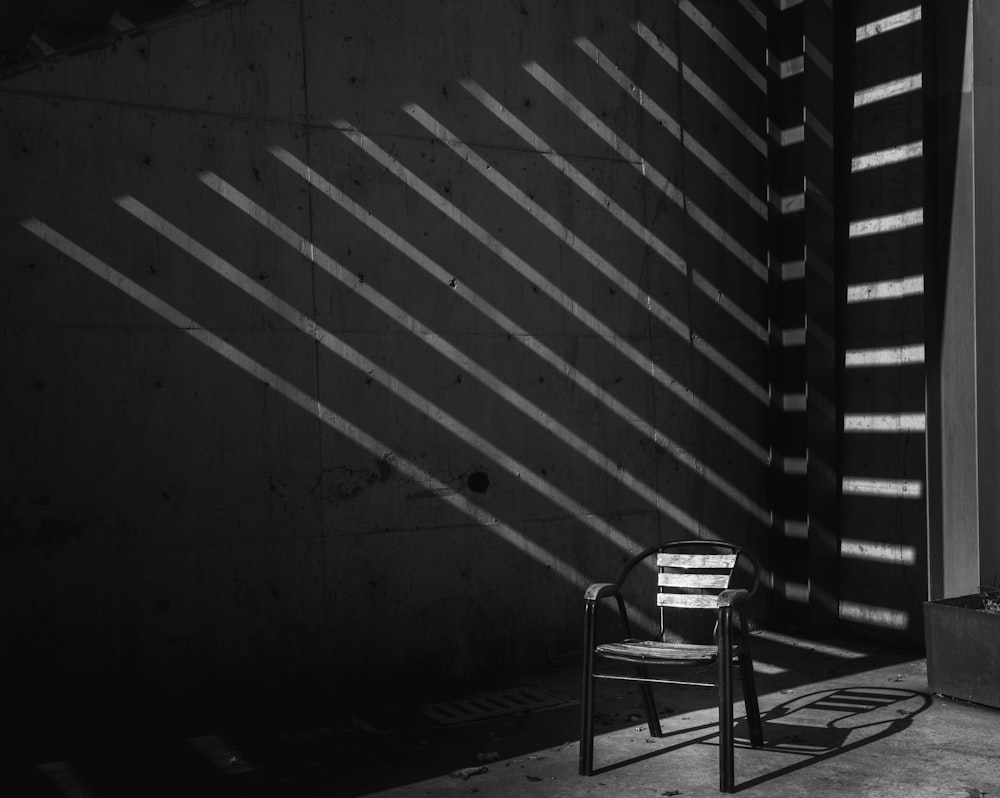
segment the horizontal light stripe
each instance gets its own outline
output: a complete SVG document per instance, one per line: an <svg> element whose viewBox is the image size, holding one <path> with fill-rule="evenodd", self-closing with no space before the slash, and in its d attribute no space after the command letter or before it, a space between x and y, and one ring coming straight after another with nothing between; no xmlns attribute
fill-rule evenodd
<svg viewBox="0 0 1000 798"><path fill-rule="evenodd" d="M882 543L870 541L847 539L841 539L840 552L842 557L868 561L914 565L916 561L916 547L906 545Z"/></svg>
<svg viewBox="0 0 1000 798"><path fill-rule="evenodd" d="M804 56L800 55L784 61L779 60L776 55L768 50L767 57L768 64L774 73L778 75L782 80L801 74L804 70Z"/></svg>
<svg viewBox="0 0 1000 798"><path fill-rule="evenodd" d="M891 433L922 432L926 431L926 417L924 413L913 413L909 414L844 414L844 432L875 433L887 432Z"/></svg>
<svg viewBox="0 0 1000 798"><path fill-rule="evenodd" d="M808 521L798 521L786 520L783 524L783 533L786 538L802 540L806 540L809 536L808 531Z"/></svg>
<svg viewBox="0 0 1000 798"><path fill-rule="evenodd" d="M909 615L905 611L845 601L839 601L839 618L846 620L889 629L906 629L909 624Z"/></svg>
<svg viewBox="0 0 1000 798"><path fill-rule="evenodd" d="M783 147L803 142L805 128L804 124L786 129L781 129L770 119L767 120L767 133Z"/></svg>
<svg viewBox="0 0 1000 798"><path fill-rule="evenodd" d="M801 346L805 344L806 340L806 331L804 327L802 328L786 329L781 332L781 345L784 347Z"/></svg>
<svg viewBox="0 0 1000 798"><path fill-rule="evenodd" d="M784 196L779 194L768 186L768 193L770 204L777 209L783 215L800 212L805 208L805 192Z"/></svg>
<svg viewBox="0 0 1000 798"><path fill-rule="evenodd" d="M849 228L849 238L857 238L877 234L893 232L921 225L923 224L923 208L918 208L899 213L851 222Z"/></svg>
<svg viewBox="0 0 1000 798"><path fill-rule="evenodd" d="M798 393L794 394L785 394L782 398L782 409L785 411L796 411L800 412L806 410L807 398L806 393Z"/></svg>
<svg viewBox="0 0 1000 798"><path fill-rule="evenodd" d="M847 288L847 300L849 304L862 302L894 299L923 294L924 290L924 279L922 275L893 280L854 285Z"/></svg>
<svg viewBox="0 0 1000 798"><path fill-rule="evenodd" d="M795 261L784 262L780 264L781 278L784 281L803 279L805 276L805 260Z"/></svg>
<svg viewBox="0 0 1000 798"><path fill-rule="evenodd" d="M902 162L923 156L923 141L917 141L857 156L852 158L851 171L856 172Z"/></svg>
<svg viewBox="0 0 1000 798"><path fill-rule="evenodd" d="M784 457L782 460L782 472L787 475L806 475L808 468L808 460L804 457Z"/></svg>
<svg viewBox="0 0 1000 798"><path fill-rule="evenodd" d="M916 364L924 362L924 344L910 346L849 350L845 354L845 367L871 367Z"/></svg>
<svg viewBox="0 0 1000 798"><path fill-rule="evenodd" d="M922 15L921 6L891 15L856 28L856 41L861 41L919 21Z"/></svg>
<svg viewBox="0 0 1000 798"><path fill-rule="evenodd" d="M855 93L854 98L854 108L859 107L908 93L922 88L922 73L908 76L867 88Z"/></svg>
<svg viewBox="0 0 1000 798"><path fill-rule="evenodd" d="M809 584L790 582L784 582L782 589L782 593L787 600L799 603L808 603L810 593Z"/></svg>
<svg viewBox="0 0 1000 798"><path fill-rule="evenodd" d="M844 494L860 496L918 499L922 496L923 482L916 480L886 479L876 478L858 478L844 477L842 483L842 490Z"/></svg>

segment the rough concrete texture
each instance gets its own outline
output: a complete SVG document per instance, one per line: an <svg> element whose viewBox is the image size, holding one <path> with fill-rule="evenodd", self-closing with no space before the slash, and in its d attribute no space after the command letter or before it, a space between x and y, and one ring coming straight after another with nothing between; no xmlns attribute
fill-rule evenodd
<svg viewBox="0 0 1000 798"><path fill-rule="evenodd" d="M765 747L751 749L737 708L736 792L744 795L788 797L913 795L923 798L967 798L1000 790L1000 764L995 755L996 710L927 694L926 664L903 653L845 644L821 644L765 633L754 637ZM718 796L717 710L712 705L713 691L693 688L656 687L665 738L651 739L641 717L640 698L634 688L606 682L598 685L598 734L595 743L597 773L589 778L577 775L578 706L470 726L450 739L453 769L425 779L370 774L370 785L392 782L395 786L369 793L362 778L357 781L358 793L390 798L427 795L666 796ZM575 668L534 678L531 685L570 698L577 697ZM532 750L530 744L561 735L567 739ZM487 772L460 777L485 765ZM377 760L390 770L391 758ZM429 770L414 766L413 774Z"/></svg>
<svg viewBox="0 0 1000 798"><path fill-rule="evenodd" d="M585 583L612 575L628 552L657 539L707 534L753 544L767 560L767 359L764 219L745 197L764 197L763 104L732 52L763 68L764 30L741 4L713 3L711 27L662 2L329 2L318 0L249 0L214 5L165 25L134 31L101 49L56 57L0 80L0 220L3 242L0 414L8 473L0 488L2 634L22 683L71 693L74 678L182 696L330 687L337 674L394 672L450 678L540 663L575 646L579 594ZM701 82L680 78L677 52ZM710 36L725 34L730 56Z"/></svg>
<svg viewBox="0 0 1000 798"><path fill-rule="evenodd" d="M518 796L718 796L718 753L712 690L657 687L657 701L666 737L651 740L641 719L641 701L632 685L601 683L597 703L596 775L588 778L577 775L579 720L578 669L575 664L509 680L477 684L436 694L414 686L391 701L383 693L365 692L350 706L319 701L262 710L258 695L249 694L236 711L195 717L139 704L122 713L80 711L36 718L4 752L13 756L0 773L4 787L17 796L50 795L57 782L72 795L176 795L325 797ZM920 798L980 798L1000 791L1000 764L995 755L998 711L927 694L925 663L909 654L845 642L819 644L761 632L753 637L766 746L750 750L737 704L735 773L737 794L778 798L905 795ZM488 719L454 725L441 722L441 709L514 693L529 693L554 705L542 711L507 712Z"/></svg>

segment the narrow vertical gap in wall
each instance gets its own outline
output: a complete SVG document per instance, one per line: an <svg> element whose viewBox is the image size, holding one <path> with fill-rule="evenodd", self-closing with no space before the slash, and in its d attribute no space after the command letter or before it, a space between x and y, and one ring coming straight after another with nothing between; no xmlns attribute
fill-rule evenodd
<svg viewBox="0 0 1000 798"><path fill-rule="evenodd" d="M769 349L771 396L770 410L771 458L769 488L773 520L771 554L773 581L770 615L789 631L804 631L808 626L809 587L808 578L809 547L808 464L806 442L808 399L805 369L806 346L805 293L806 280L804 162L805 150L803 4L769 4L767 31L767 107L768 149Z"/></svg>
<svg viewBox="0 0 1000 798"><path fill-rule="evenodd" d="M840 344L838 309L843 288L836 259L843 250L840 231L847 216L837 212L842 200L842 177L849 166L844 134L850 118L843 101L844 62L837 63L836 53L844 51L845 11L820 0L805 0L803 14L804 83L803 92L804 153L803 158L803 188L805 195L805 334L806 436L808 515L808 538L809 631L814 634L830 633L837 623L839 596L837 571L840 555L839 502L839 423L842 415L838 399Z"/></svg>

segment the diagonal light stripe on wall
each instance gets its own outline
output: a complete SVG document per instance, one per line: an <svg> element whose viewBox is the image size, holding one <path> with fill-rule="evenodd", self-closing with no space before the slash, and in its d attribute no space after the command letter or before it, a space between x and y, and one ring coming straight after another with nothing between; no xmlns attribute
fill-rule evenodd
<svg viewBox="0 0 1000 798"><path fill-rule="evenodd" d="M271 149L276 158L372 230L435 279L452 286L453 292L507 332L516 340L600 402L642 435L666 449L671 455L762 523L770 524L770 513L682 447L605 392L591 380L467 286L454 280L448 272L307 166L282 148ZM679 508L645 486L640 480L621 468L555 419L396 306L369 284L355 285L353 275L236 189L210 172L200 178L211 188L295 249L321 265L326 272L354 290L368 302L400 323L529 417L533 421L550 430L586 458L649 502L684 528L699 534L705 533L704 527Z"/></svg>
<svg viewBox="0 0 1000 798"><path fill-rule="evenodd" d="M769 390L757 382L713 347L649 294L581 240L560 222L469 147L462 142L449 130L418 106L410 105L404 107L413 118L496 187L522 207L534 218L603 275L614 282L623 293L648 311L665 326L694 346L705 357L753 397L766 406L769 402Z"/></svg>
<svg viewBox="0 0 1000 798"><path fill-rule="evenodd" d="M680 256L671 249L646 227L640 223L599 187L591 181L497 100L473 80L462 80L461 85L500 121L549 162L562 174L574 183L603 210L608 213L665 260L678 268L682 273L686 273L689 268ZM769 339L767 329L743 310L721 290L692 268L692 277L696 287L706 295L714 299L725 312L760 340L765 342Z"/></svg>
<svg viewBox="0 0 1000 798"><path fill-rule="evenodd" d="M638 544L554 486L526 465L509 455L394 375L388 373L375 362L328 331L212 251L132 197L126 196L115 200L121 207L232 284L242 290L317 342L321 346L370 377L430 420L446 429L459 440L468 443L509 473L626 552L632 554L639 550ZM386 308L396 321L404 325L417 324L419 332L430 333L426 328L419 331L420 323L397 307ZM339 265L330 260L330 265L344 271Z"/></svg>
<svg viewBox="0 0 1000 798"><path fill-rule="evenodd" d="M763 282L767 283L768 273L765 264L742 245L703 210L685 197L683 193L577 99L536 62L528 62L523 68L573 114L646 179L672 201L688 213L692 220L717 241Z"/></svg>
<svg viewBox="0 0 1000 798"><path fill-rule="evenodd" d="M394 467L410 479L431 491L481 526L496 534L537 561L552 568L554 572L576 587L584 589L591 583L590 579L519 532L454 491L446 485L300 389L193 320L39 220L32 219L22 222L22 226L42 240L198 341L231 363L268 386L333 430L353 441L378 459L390 457Z"/></svg>
<svg viewBox="0 0 1000 798"><path fill-rule="evenodd" d="M721 414L660 368L651 360L621 338L603 322L578 304L485 229L349 123L341 121L335 124L347 138L402 181L405 185L443 213L467 233L500 258L530 283L542 290L562 308L575 317L661 385L761 462L768 462L769 451L751 438Z"/></svg>

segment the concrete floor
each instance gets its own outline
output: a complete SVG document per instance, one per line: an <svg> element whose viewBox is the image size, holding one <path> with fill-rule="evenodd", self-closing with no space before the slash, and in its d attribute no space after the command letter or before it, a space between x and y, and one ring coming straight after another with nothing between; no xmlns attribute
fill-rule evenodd
<svg viewBox="0 0 1000 798"><path fill-rule="evenodd" d="M73 733L37 735L5 765L0 790L4 795L89 797L169 795L258 796L496 796L718 796L718 752L712 691L694 688L656 688L665 737L648 738L633 685L611 682L599 683L595 758L599 772L591 778L578 777L578 669L574 667L557 668L507 684L480 685L478 706L500 714L474 722L442 723L442 711L471 705L452 701L470 696L442 695L435 704L362 702L346 713L319 707L184 722L160 723L138 711L109 723L75 724ZM755 750L746 745L744 724L737 725L736 790L745 796L906 796L910 798L971 798L1000 796L1000 711L927 694L925 662L910 655L851 642L819 644L763 632L753 636L766 747ZM489 703L489 697L509 698L512 693L550 707L511 712Z"/></svg>

